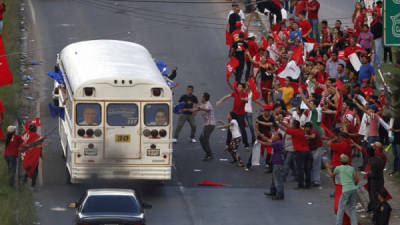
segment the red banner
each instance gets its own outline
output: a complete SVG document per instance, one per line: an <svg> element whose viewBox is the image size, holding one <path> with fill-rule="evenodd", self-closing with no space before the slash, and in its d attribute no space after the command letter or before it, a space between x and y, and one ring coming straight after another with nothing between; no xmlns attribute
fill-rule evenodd
<svg viewBox="0 0 400 225"><path fill-rule="evenodd" d="M249 84L253 95L253 100L257 100L260 96L260 94L257 89L256 84L256 80L255 82L254 78L250 78L248 81Z"/></svg>
<svg viewBox="0 0 400 225"><path fill-rule="evenodd" d="M264 36L262 36L261 40L262 38L263 48L265 50L267 50L269 44L267 40L266 40Z"/></svg>
<svg viewBox="0 0 400 225"><path fill-rule="evenodd" d="M230 61L226 64L226 68L227 72L226 79L229 80L231 75L236 68L239 64L239 62L236 58L232 56Z"/></svg>
<svg viewBox="0 0 400 225"><path fill-rule="evenodd" d="M38 165L42 149L41 146L39 147L33 147L28 149L28 151L21 153L21 155L22 165L28 176L28 177L32 178L32 176ZM39 139L40 137L37 133L33 132L29 132L24 135L24 144L22 145L28 145L33 142Z"/></svg>
<svg viewBox="0 0 400 225"><path fill-rule="evenodd" d="M227 29L226 32L226 45L228 45L228 46L232 44L233 42L232 36L231 35Z"/></svg>
<svg viewBox="0 0 400 225"><path fill-rule="evenodd" d="M4 48L3 43L2 35L0 35L0 86L2 86L10 84L13 82L13 78L7 61L7 57L6 57Z"/></svg>

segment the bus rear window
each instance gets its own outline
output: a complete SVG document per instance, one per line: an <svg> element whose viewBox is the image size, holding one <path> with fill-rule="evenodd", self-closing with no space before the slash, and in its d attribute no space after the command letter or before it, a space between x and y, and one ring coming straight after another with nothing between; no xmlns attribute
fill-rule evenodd
<svg viewBox="0 0 400 225"><path fill-rule="evenodd" d="M77 123L78 125L83 126L96 126L100 124L101 124L101 105L96 103L78 103L76 106L77 112L76 110L77 115L76 117Z"/></svg>
<svg viewBox="0 0 400 225"><path fill-rule="evenodd" d="M145 125L148 126L167 126L169 123L169 105L167 104L146 104L144 110Z"/></svg>
<svg viewBox="0 0 400 225"><path fill-rule="evenodd" d="M135 104L126 104L114 103L112 104L108 104L107 107L107 121L108 125L113 126L136 126L138 122L138 106Z"/></svg>

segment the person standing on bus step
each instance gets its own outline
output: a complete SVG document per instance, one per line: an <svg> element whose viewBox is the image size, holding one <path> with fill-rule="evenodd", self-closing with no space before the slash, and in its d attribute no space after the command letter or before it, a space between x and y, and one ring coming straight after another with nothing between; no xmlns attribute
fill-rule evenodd
<svg viewBox="0 0 400 225"><path fill-rule="evenodd" d="M202 115L204 120L204 124L202 132L200 138L200 142L202 147L206 154L206 155L202 161L206 161L212 159L212 153L209 140L212 133L216 125L215 120L214 110L210 101L210 97L209 93L205 92L202 97L201 100L202 104L195 110L198 111L202 111Z"/></svg>
<svg viewBox="0 0 400 225"><path fill-rule="evenodd" d="M4 155L7 163L9 182L9 184L12 188L14 185L15 176L17 164L17 159L19 146L23 143L22 137L15 132L17 127L13 126L8 126L7 131L5 146L5 150Z"/></svg>
<svg viewBox="0 0 400 225"><path fill-rule="evenodd" d="M195 138L196 126L195 119L195 115L198 113L193 109L197 108L198 101L197 97L193 94L194 87L190 84L187 88L187 94L181 96L179 100L179 102L184 102L185 104L183 109L182 110L182 114L179 115L178 122L177 126L175 130L174 138L173 142L177 143L179 135L179 134L186 121L188 121L191 128L191 136L190 134L191 142L193 143L197 142Z"/></svg>

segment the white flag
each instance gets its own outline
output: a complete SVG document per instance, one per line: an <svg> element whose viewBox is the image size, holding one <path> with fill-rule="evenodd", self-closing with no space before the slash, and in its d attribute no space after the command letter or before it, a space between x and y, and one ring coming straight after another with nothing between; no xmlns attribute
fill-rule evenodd
<svg viewBox="0 0 400 225"><path fill-rule="evenodd" d="M361 64L360 60L359 59L357 54L355 53L351 53L353 54L349 55L349 59L354 69L358 72L360 70Z"/></svg>
<svg viewBox="0 0 400 225"><path fill-rule="evenodd" d="M300 68L297 66L295 61L293 60L291 60L286 66L286 67L282 72L278 74L279 77L284 78L291 77L293 79L298 79L299 76L301 71L300 72Z"/></svg>

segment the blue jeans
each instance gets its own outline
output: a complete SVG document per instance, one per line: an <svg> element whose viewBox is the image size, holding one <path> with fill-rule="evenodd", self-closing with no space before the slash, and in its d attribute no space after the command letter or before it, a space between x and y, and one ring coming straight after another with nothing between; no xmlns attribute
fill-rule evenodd
<svg viewBox="0 0 400 225"><path fill-rule="evenodd" d="M286 180L287 177L289 173L290 169L291 169L293 174L296 176L296 167L295 152L286 152L286 157L284 163L284 179Z"/></svg>
<svg viewBox="0 0 400 225"><path fill-rule="evenodd" d="M320 147L312 151L313 157L312 180L312 182L316 184L321 184L320 173L321 168L322 152L322 147Z"/></svg>
<svg viewBox="0 0 400 225"><path fill-rule="evenodd" d="M245 119L250 130L252 138L251 141L252 139L252 143L255 139L255 132L253 122L253 113L250 113L246 112L245 115Z"/></svg>
<svg viewBox="0 0 400 225"><path fill-rule="evenodd" d="M309 19L309 22L312 28L312 32L311 32L310 36L316 40L316 42L320 43L320 37L319 30L318 25L319 27L319 23L318 19Z"/></svg>
<svg viewBox="0 0 400 225"><path fill-rule="evenodd" d="M373 143L378 142L380 141L379 136L368 136L367 139L368 146L371 146Z"/></svg>
<svg viewBox="0 0 400 225"><path fill-rule="evenodd" d="M394 171L399 172L400 170L400 144L392 144L392 151L394 158L394 169L393 169Z"/></svg>
<svg viewBox="0 0 400 225"><path fill-rule="evenodd" d="M274 163L272 171L272 181L270 189L270 193L273 194L278 197L284 197L284 169L283 165L275 165Z"/></svg>
<svg viewBox="0 0 400 225"><path fill-rule="evenodd" d="M357 194L356 190L350 190L352 191L343 192L340 198L337 215L336 221L336 225L342 225L343 221L343 217L345 208L347 209L349 217L350 217L351 225L357 225L356 205Z"/></svg>
<svg viewBox="0 0 400 225"><path fill-rule="evenodd" d="M382 59L382 38L378 38L374 40L374 60L375 64L379 67L381 67L383 62Z"/></svg>

